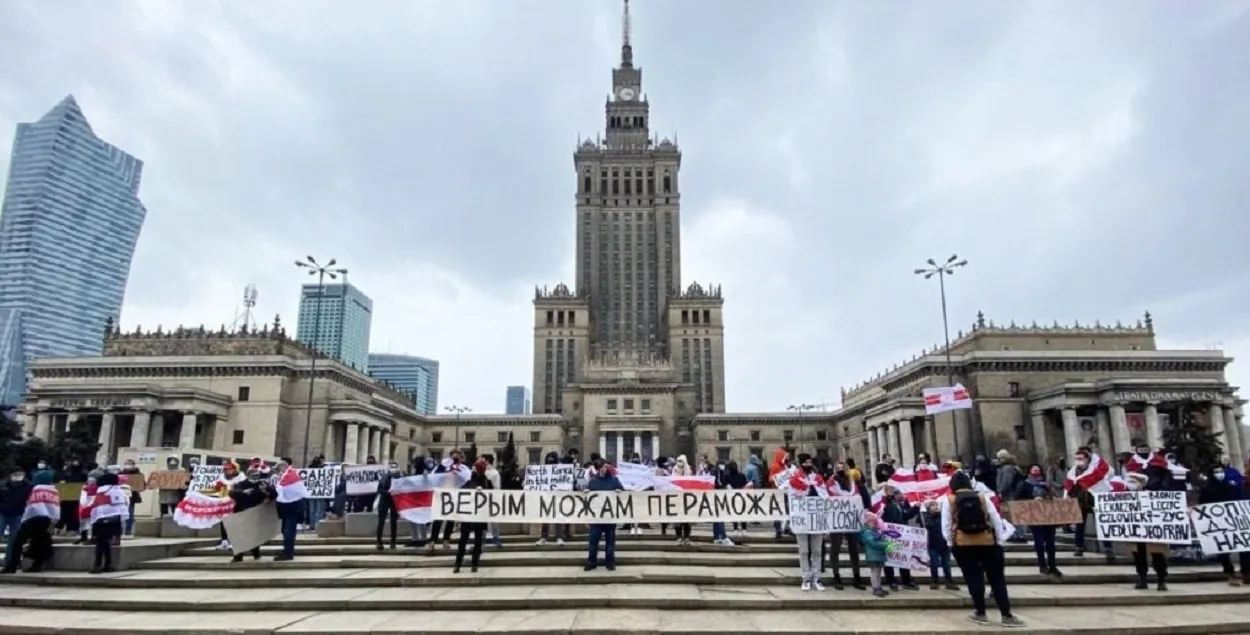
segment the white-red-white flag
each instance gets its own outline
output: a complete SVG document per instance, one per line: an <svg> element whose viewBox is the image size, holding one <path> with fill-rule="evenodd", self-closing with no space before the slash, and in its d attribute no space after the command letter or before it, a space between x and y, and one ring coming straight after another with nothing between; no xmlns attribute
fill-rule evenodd
<svg viewBox="0 0 1250 635"><path fill-rule="evenodd" d="M926 388L922 390L927 416L960 409L972 409L972 400L967 389L959 383L954 386L944 387Z"/></svg>
<svg viewBox="0 0 1250 635"><path fill-rule="evenodd" d="M282 475L278 479L275 487L277 495L277 503L291 503L300 501L308 497L308 491L297 469L289 465Z"/></svg>

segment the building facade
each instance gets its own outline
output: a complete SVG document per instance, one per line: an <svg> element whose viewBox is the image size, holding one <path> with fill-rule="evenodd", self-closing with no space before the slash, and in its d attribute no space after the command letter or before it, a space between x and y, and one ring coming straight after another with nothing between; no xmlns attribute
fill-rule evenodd
<svg viewBox="0 0 1250 635"><path fill-rule="evenodd" d="M2 403L16 404L22 399L30 360L43 357L99 355L103 343L101 335L106 321L119 317L133 254L147 211L138 197L143 162L97 137L73 96L68 96L35 123L18 123L0 219L0 354L0 386Z"/></svg>
<svg viewBox="0 0 1250 635"><path fill-rule="evenodd" d="M370 353L369 358L369 374L378 379L387 382L399 391L412 395L415 401L415 408L418 413L425 415L437 414L438 404L438 390L439 362L428 358L405 355Z"/></svg>
<svg viewBox="0 0 1250 635"><path fill-rule="evenodd" d="M369 347L373 304L371 299L353 285L345 282L340 284L306 284L302 286L297 335L299 341L359 371L369 372Z"/></svg>
<svg viewBox="0 0 1250 635"><path fill-rule="evenodd" d="M719 286L683 285L681 278L680 151L675 141L652 136L649 102L642 88L642 70L634 65L627 3L620 63L612 72L611 95L605 106L603 135L581 142L574 152L575 248L576 275L573 289L564 284L535 290L533 403L535 412L563 415L570 423L570 443L586 454L597 452L611 459L636 452L643 455L676 454L692 448L691 426L695 414L725 412L722 298Z"/></svg>
<svg viewBox="0 0 1250 635"><path fill-rule="evenodd" d="M506 391L505 414L513 415L530 414L531 410L531 401L529 388L525 386L508 386Z"/></svg>

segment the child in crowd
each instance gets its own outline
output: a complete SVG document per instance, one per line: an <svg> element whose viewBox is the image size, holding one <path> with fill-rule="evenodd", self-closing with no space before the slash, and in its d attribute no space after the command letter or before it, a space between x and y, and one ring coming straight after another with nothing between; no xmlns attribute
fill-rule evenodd
<svg viewBox="0 0 1250 635"><path fill-rule="evenodd" d="M882 587L884 565L885 566L888 541L880 534L881 522L879 516L866 510L863 516L863 527L860 532L860 538L864 551L864 560L869 568L873 595L877 597L885 597L889 594Z"/></svg>
<svg viewBox="0 0 1250 635"><path fill-rule="evenodd" d="M940 506L936 500L931 500L925 504L925 512L922 516L923 525L927 532L930 575L930 588L936 590L940 588L939 580L944 580L946 589L951 590L959 590L958 586L953 582L951 568L951 554L950 547L945 538L942 529ZM939 579L939 568L943 576Z"/></svg>

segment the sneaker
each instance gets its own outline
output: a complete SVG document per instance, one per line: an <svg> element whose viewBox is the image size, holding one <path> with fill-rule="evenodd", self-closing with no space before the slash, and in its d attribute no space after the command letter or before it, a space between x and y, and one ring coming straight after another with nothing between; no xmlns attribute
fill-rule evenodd
<svg viewBox="0 0 1250 635"><path fill-rule="evenodd" d="M903 586L904 589L913 591L917 591L920 589L919 585L914 582L911 582L904 585Z"/></svg>
<svg viewBox="0 0 1250 635"><path fill-rule="evenodd" d="M1010 628L1015 627L1021 627L1025 626L1024 622L1015 616L1013 615L1007 615L1002 617L1002 626Z"/></svg>
<svg viewBox="0 0 1250 635"><path fill-rule="evenodd" d="M1168 589L1167 585L1164 581L1159 581L1157 584L1156 590L1161 592L1169 590Z"/></svg>
<svg viewBox="0 0 1250 635"><path fill-rule="evenodd" d="M881 588L876 588L872 590L872 594L876 597L881 598L887 597L889 594L887 591Z"/></svg>
<svg viewBox="0 0 1250 635"><path fill-rule="evenodd" d="M1084 551L1080 549L1078 549L1074 551L1074 557L1076 557L1080 558L1084 557Z"/></svg>
<svg viewBox="0 0 1250 635"><path fill-rule="evenodd" d="M1048 574L1056 578L1062 578L1063 576L1062 572L1056 567L1051 567L1048 572Z"/></svg>
<svg viewBox="0 0 1250 635"><path fill-rule="evenodd" d="M728 538L723 538L722 541L722 546L732 547L736 544Z"/></svg>
<svg viewBox="0 0 1250 635"><path fill-rule="evenodd" d="M219 544L217 548L219 550L230 550L231 548L230 542L227 540L222 540Z"/></svg>
<svg viewBox="0 0 1250 635"><path fill-rule="evenodd" d="M1236 575L1230 574L1228 580L1228 584L1234 587L1238 587L1242 585L1242 579Z"/></svg>
<svg viewBox="0 0 1250 635"><path fill-rule="evenodd" d="M938 582L932 582L929 586L930 590L939 590L940 586Z"/></svg>
<svg viewBox="0 0 1250 635"><path fill-rule="evenodd" d="M545 538L541 538L536 541L535 545L538 546L544 546L547 542Z"/></svg>
<svg viewBox="0 0 1250 635"><path fill-rule="evenodd" d="M807 580L804 580L801 585L801 591L811 591L813 587L811 581Z"/></svg>
<svg viewBox="0 0 1250 635"><path fill-rule="evenodd" d="M825 585L818 579L812 582L813 588L817 591L822 591L826 590Z"/></svg>
<svg viewBox="0 0 1250 635"><path fill-rule="evenodd" d="M561 538L558 538L556 542L557 546L563 547L565 545L565 541Z"/></svg>
<svg viewBox="0 0 1250 635"><path fill-rule="evenodd" d="M989 624L988 617L983 613L974 613L969 616L969 619L973 622L979 624Z"/></svg>
<svg viewBox="0 0 1250 635"><path fill-rule="evenodd" d="M945 590L955 591L959 591L960 587L952 581L947 581L944 586Z"/></svg>

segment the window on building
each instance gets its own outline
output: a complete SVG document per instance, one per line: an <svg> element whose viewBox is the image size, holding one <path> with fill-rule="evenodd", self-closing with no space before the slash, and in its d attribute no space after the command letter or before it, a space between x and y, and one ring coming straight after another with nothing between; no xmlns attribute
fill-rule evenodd
<svg viewBox="0 0 1250 635"><path fill-rule="evenodd" d="M442 443L442 433L437 431L431 432L431 443Z"/></svg>
<svg viewBox="0 0 1250 635"><path fill-rule="evenodd" d="M828 431L824 430L816 430L816 441L824 441L828 440Z"/></svg>
<svg viewBox="0 0 1250 635"><path fill-rule="evenodd" d="M816 457L819 459L829 459L829 452L828 448L824 447L818 447L816 450Z"/></svg>
<svg viewBox="0 0 1250 635"><path fill-rule="evenodd" d="M541 452L541 448L527 448L527 464L532 465L537 465L542 464Z"/></svg>
<svg viewBox="0 0 1250 635"><path fill-rule="evenodd" d="M615 414L617 410L617 399L608 399L606 402L606 409L608 413Z"/></svg>
<svg viewBox="0 0 1250 635"><path fill-rule="evenodd" d="M416 435L416 431L415 427L410 427L409 430L409 438L411 439L415 439Z"/></svg>
<svg viewBox="0 0 1250 635"><path fill-rule="evenodd" d="M431 449L429 454L432 459L436 461L440 461L443 457L443 451L440 449Z"/></svg>
<svg viewBox="0 0 1250 635"><path fill-rule="evenodd" d="M250 387L245 386L238 387L237 401L244 402L249 401L250 397Z"/></svg>
<svg viewBox="0 0 1250 635"><path fill-rule="evenodd" d="M794 439L794 430L784 430L783 433L783 439L786 444L792 443Z"/></svg>
<svg viewBox="0 0 1250 635"><path fill-rule="evenodd" d="M476 442L476 433L472 431L466 431L464 434L464 442L470 444Z"/></svg>
<svg viewBox="0 0 1250 635"><path fill-rule="evenodd" d="M751 430L749 433L749 440L753 442L759 442L761 437L761 432L758 430Z"/></svg>
<svg viewBox="0 0 1250 635"><path fill-rule="evenodd" d="M749 455L759 457L763 460L764 458L764 447L760 446L749 446L748 449Z"/></svg>
<svg viewBox="0 0 1250 635"><path fill-rule="evenodd" d="M509 433L505 431L497 431L497 442L506 443L508 440Z"/></svg>
<svg viewBox="0 0 1250 635"><path fill-rule="evenodd" d="M710 310L705 309L703 312L703 323L706 325L711 323L710 314Z"/></svg>
<svg viewBox="0 0 1250 635"><path fill-rule="evenodd" d="M529 431L528 438L531 443L536 443L540 441L541 437L541 431Z"/></svg>
<svg viewBox="0 0 1250 635"><path fill-rule="evenodd" d="M717 447L716 450L717 460L723 462L728 462L731 458L731 449L728 447Z"/></svg>
<svg viewBox="0 0 1250 635"><path fill-rule="evenodd" d="M650 414L651 404L651 400L645 398L640 400L640 409L642 414Z"/></svg>
<svg viewBox="0 0 1250 635"><path fill-rule="evenodd" d="M244 443L245 430L234 430L232 433L232 443L235 445L240 445Z"/></svg>
<svg viewBox="0 0 1250 635"><path fill-rule="evenodd" d="M717 440L721 442L729 441L729 434L728 430L717 430Z"/></svg>
<svg viewBox="0 0 1250 635"><path fill-rule="evenodd" d="M1020 387L1019 382L1008 382L1008 396L1013 398L1020 397Z"/></svg>
<svg viewBox="0 0 1250 635"><path fill-rule="evenodd" d="M634 409L634 399L630 398L623 399L623 407L626 414L632 414Z"/></svg>

